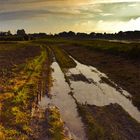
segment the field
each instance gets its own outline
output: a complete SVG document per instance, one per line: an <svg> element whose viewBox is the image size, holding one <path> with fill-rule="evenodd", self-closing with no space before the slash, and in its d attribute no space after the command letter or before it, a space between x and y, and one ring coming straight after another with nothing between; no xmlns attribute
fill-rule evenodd
<svg viewBox="0 0 140 140"><path fill-rule="evenodd" d="M73 139L78 140L107 140L139 140L140 134L140 111L140 94L140 44L127 42L128 43L112 42L101 40L77 40L57 38L50 38L31 41L0 42L0 123L0 140L6 140L67 140Z"/></svg>

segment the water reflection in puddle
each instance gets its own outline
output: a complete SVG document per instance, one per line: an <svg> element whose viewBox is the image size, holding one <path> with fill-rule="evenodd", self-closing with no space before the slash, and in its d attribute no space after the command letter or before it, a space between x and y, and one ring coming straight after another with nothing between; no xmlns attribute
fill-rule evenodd
<svg viewBox="0 0 140 140"><path fill-rule="evenodd" d="M101 77L104 77L108 79L108 77L104 74L98 71L96 68L89 66L84 65L74 60L77 64L76 68L73 68L66 71L66 75L69 77L74 75L78 75L80 74L84 75L87 79L94 81L93 84L82 81L82 79L78 81L77 80L75 81L70 78L69 81L70 79L71 89L72 87L74 94L75 92L74 96L77 100L78 102L83 103L87 103L93 105L102 106L107 105L111 103L117 103L123 107L130 115L138 121L140 121L140 113L138 110L127 97L125 96L130 97L132 96L126 91L122 89L118 90L110 85L101 81Z"/></svg>
<svg viewBox="0 0 140 140"><path fill-rule="evenodd" d="M53 82L53 87L52 87L50 92L52 96L52 99L50 99L46 96L42 97L41 101L39 104L42 108L46 108L48 105L48 103L52 104L58 107L59 108L62 120L64 121L66 126L69 130L74 140L86 140L85 134L83 126L83 124L80 117L79 116L77 111L76 104L72 97L68 94L71 90L69 86L65 81L65 79L64 75L59 66L56 62L53 62L51 67L53 70L52 74Z"/></svg>

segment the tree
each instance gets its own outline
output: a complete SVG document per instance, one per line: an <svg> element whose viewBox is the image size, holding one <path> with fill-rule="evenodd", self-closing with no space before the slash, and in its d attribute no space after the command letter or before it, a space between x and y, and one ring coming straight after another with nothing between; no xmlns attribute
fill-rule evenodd
<svg viewBox="0 0 140 140"><path fill-rule="evenodd" d="M22 30L17 30L17 35L20 36L26 36L26 33L24 29L20 29Z"/></svg>

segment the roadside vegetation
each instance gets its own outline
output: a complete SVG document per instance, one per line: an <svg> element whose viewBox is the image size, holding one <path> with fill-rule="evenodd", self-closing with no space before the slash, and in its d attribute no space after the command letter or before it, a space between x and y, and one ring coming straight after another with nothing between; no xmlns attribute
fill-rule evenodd
<svg viewBox="0 0 140 140"><path fill-rule="evenodd" d="M79 47L79 45L87 48L90 50L102 51L103 52L109 53L115 55L119 55L130 58L139 59L140 57L140 43L126 43L116 42L112 42L100 40L96 40L92 41L87 41L75 42L74 45L78 45Z"/></svg>
<svg viewBox="0 0 140 140"><path fill-rule="evenodd" d="M105 40L77 40L71 39L55 38L51 38L47 39L38 40L35 42L40 42L50 44L57 44L57 45L70 47L72 45L77 46L84 47L92 51L93 49L93 51L97 50L95 51L100 51L108 53L115 55L120 55L124 57L136 59L140 59L140 43L136 43L132 42L134 43L128 42L129 43L116 42L112 42Z"/></svg>
<svg viewBox="0 0 140 140"><path fill-rule="evenodd" d="M46 111L47 116L48 130L48 135L50 139L51 137L51 140L70 140L69 136L65 133L68 133L66 132L63 120L61 118L60 113L58 108L54 106L50 106Z"/></svg>
<svg viewBox="0 0 140 140"><path fill-rule="evenodd" d="M46 62L47 56L46 50L44 48L37 46L33 47L33 51L38 51L32 56L33 52L28 52L28 48L32 50L31 46L29 44L29 46L25 44L23 45L27 47L19 46L15 47L11 47L7 50L11 52L3 52L7 49L6 48L2 51L0 53L3 54L3 57L10 57L10 59L13 59L12 64L7 64L10 62L5 62L3 63L3 67L1 73L3 78L1 79L2 81L0 86L1 90L0 99L0 124L1 138L9 140L12 139L27 139L33 135L32 133L32 129L30 125L31 116L31 112L34 102L37 101L37 97L38 95L43 88L41 87L42 89L40 89L40 85L43 68L44 63ZM29 54L24 54L23 55L24 51ZM4 61L8 61L8 59L3 59ZM11 69L7 70L6 67ZM18 54L16 54L17 52L18 50ZM24 56L22 59L22 55ZM8 77L5 76L8 75ZM28 57L25 56L27 55ZM20 59L22 60L17 60ZM16 62L19 61L21 62Z"/></svg>
<svg viewBox="0 0 140 140"><path fill-rule="evenodd" d="M51 77L51 71L50 66L52 62L53 57L53 53L52 48L48 47L45 45L39 45L33 44L29 42L1 42L0 47L0 53L1 55L0 62L1 67L0 72L2 78L0 80L0 140L13 140L39 139L43 137L47 137L53 140L69 140L69 138L66 133L67 133L64 126L64 122L61 119L59 110L57 107L53 106L42 110L42 109L38 107L38 103L42 96L46 95L50 98L49 92L51 85L52 80ZM62 61L60 62L60 56L64 63L62 67L67 67L67 61L72 67L74 63L70 61L72 60L65 54L64 56L60 50L56 48L57 49L53 49L59 61L62 65Z"/></svg>

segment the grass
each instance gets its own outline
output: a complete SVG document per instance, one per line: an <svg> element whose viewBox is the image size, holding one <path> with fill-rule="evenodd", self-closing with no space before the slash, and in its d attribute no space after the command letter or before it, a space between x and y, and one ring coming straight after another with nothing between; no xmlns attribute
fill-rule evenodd
<svg viewBox="0 0 140 140"><path fill-rule="evenodd" d="M47 111L48 117L47 121L49 126L48 133L48 134L52 140L63 140L65 139L64 128L64 123L61 119L60 117L60 113L57 107L49 107Z"/></svg>
<svg viewBox="0 0 140 140"><path fill-rule="evenodd" d="M105 140L107 139L112 140L133 139L137 139L139 136L139 134L140 124L129 115L120 105L116 104L110 104L105 106L99 107L94 105L90 105L77 103L78 109L78 111L82 118L83 123L85 124L85 128L88 140Z"/></svg>
<svg viewBox="0 0 140 140"><path fill-rule="evenodd" d="M36 43L42 43L50 45L51 44L59 46L65 45L69 46L73 45L78 46L85 47L90 50L92 51L92 50L96 51L100 51L116 55L120 55L133 59L139 59L140 57L140 43L127 43L115 42L111 42L104 40L77 40L71 39L55 38L48 38L50 39L45 39L37 40Z"/></svg>
<svg viewBox="0 0 140 140"><path fill-rule="evenodd" d="M42 76L43 66L46 62L47 56L46 49L42 47L41 50L41 54L38 56L33 57L35 58L26 59L25 63L23 64L16 65L16 66L12 71L12 72L16 72L17 71L19 73L14 73L14 77L12 74L12 77L8 79L10 81L6 82L11 84L11 86L7 86L8 90L6 89L5 88L4 93L0 94L0 104L1 108L0 113L0 119L1 117L0 123L1 133L1 137L5 137L8 140L13 139L11 140L22 139L28 139L32 133L32 131L30 125L31 115L31 111L32 105L41 89L39 89L40 80L42 80ZM20 65L22 67L19 69Z"/></svg>
<svg viewBox="0 0 140 140"><path fill-rule="evenodd" d="M63 42L67 43L68 42L63 39L59 39L61 40L53 38L51 39L46 39L48 40L44 39L40 39L35 41L31 41L33 42L31 43L38 44L46 45L49 50L51 51L52 55L55 55L56 60L59 64L62 69L65 68L72 68L76 67L76 64L72 58L61 48L61 44L65 43Z"/></svg>
<svg viewBox="0 0 140 140"><path fill-rule="evenodd" d="M76 67L76 64L73 59L69 57L67 53L59 47L55 46L51 46L51 48L55 56L55 57L61 68L72 68Z"/></svg>
<svg viewBox="0 0 140 140"><path fill-rule="evenodd" d="M51 75L50 77L51 70L49 67L51 64L53 56L53 51L56 56L59 62L63 68L68 67L74 67L75 65L71 58L69 58L65 52L58 48L48 47L42 43L41 48L39 44L35 45L30 42L12 43L11 46L8 42L7 44L3 42L0 45L0 53L4 57L0 61L5 63L1 63L2 68L1 70L2 82L0 86L1 90L0 99L0 138L3 139L10 140L23 139L27 140L31 138L37 134L32 134L37 131L33 129L31 123L32 119L31 112L33 106L38 103L38 94L45 94L49 91L51 84ZM47 117L48 119L48 128L44 128L48 130L48 134L52 139L57 140L67 139L64 133L64 122L61 121L59 110L55 108L56 109L49 109L49 113ZM12 63L8 61L12 59Z"/></svg>
<svg viewBox="0 0 140 140"><path fill-rule="evenodd" d="M77 105L79 114L80 114L81 117L82 115L82 119L85 124L86 135L87 135L88 140L104 140L104 135L105 131L104 133L105 130L95 121L94 116L90 112L87 107L78 103Z"/></svg>
<svg viewBox="0 0 140 140"><path fill-rule="evenodd" d="M93 49L94 50L101 51L117 55L124 55L131 58L140 58L139 54L140 52L140 44L138 43L129 43L131 44L116 42L111 42L99 40L94 40L96 41L87 41L83 43L83 42L79 44L78 42L76 45L80 45L86 47L91 50Z"/></svg>

